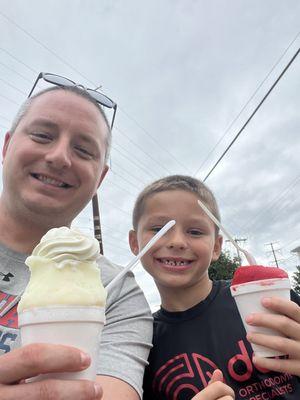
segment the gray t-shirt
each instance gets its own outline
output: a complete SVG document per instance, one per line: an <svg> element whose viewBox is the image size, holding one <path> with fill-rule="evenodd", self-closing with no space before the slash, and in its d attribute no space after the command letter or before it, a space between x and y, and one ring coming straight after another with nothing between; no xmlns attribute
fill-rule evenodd
<svg viewBox="0 0 300 400"><path fill-rule="evenodd" d="M136 283L133 275L130 271L113 288L108 295L106 307L106 323L102 333L99 353L97 373L118 378L128 383L142 396L142 384L144 368L147 363L148 354L151 347L152 337L152 316L147 302L141 290ZM0 244L0 312L18 295L23 292L27 284L30 273L24 262L27 255L15 252ZM0 319L0 355L10 351L20 345L16 305L7 314ZM104 287L121 271L122 267L110 263L105 257L101 256L99 263Z"/></svg>

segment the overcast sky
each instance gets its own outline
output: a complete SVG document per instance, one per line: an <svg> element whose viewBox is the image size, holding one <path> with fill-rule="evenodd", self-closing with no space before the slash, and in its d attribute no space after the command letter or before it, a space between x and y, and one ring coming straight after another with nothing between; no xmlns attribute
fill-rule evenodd
<svg viewBox="0 0 300 400"><path fill-rule="evenodd" d="M145 185L167 174L191 174L203 179L260 102L300 46L300 2L296 0L213 0L154 0L150 1L132 0L123 1L91 0L0 1L0 131L2 140L16 111L28 93L39 71L60 74L92 88L102 85L102 90L118 104L119 108L113 133L113 146L111 158L111 170L99 192L105 255L113 261L122 264L128 263L132 256L128 247L127 235L131 225L131 213L134 200ZM248 239L244 244L262 263L274 264L268 243L273 242L281 266L292 273L299 260L290 251L300 245L300 139L300 56L298 56L263 105L206 182L215 193L220 207L224 225L235 237ZM134 271L152 307L159 304L158 296L145 272L139 267ZM88 207L75 222L85 231L92 233L91 209ZM227 243L225 248L232 250Z"/></svg>

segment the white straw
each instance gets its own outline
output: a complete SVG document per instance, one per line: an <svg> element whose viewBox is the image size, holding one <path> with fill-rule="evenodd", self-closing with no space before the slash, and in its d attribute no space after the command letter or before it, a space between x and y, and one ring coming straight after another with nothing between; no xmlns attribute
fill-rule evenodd
<svg viewBox="0 0 300 400"><path fill-rule="evenodd" d="M176 222L175 220L171 220L161 228L159 232L157 232L155 236L152 237L152 238L145 246L140 252L137 256L135 256L131 262L109 283L106 287L106 289L108 292L115 283L120 279L131 269L136 265L144 254L162 237L170 228L174 226Z"/></svg>
<svg viewBox="0 0 300 400"><path fill-rule="evenodd" d="M0 313L0 318L4 317L20 300L21 298L21 294L17 296L16 295L15 299L12 300Z"/></svg>
<svg viewBox="0 0 300 400"><path fill-rule="evenodd" d="M201 202L198 198L198 203L199 205L207 215L219 228L227 237L236 249L243 253L248 261L249 265L257 265L257 263L254 257L248 252L240 247L237 243L217 219L210 211L203 202Z"/></svg>

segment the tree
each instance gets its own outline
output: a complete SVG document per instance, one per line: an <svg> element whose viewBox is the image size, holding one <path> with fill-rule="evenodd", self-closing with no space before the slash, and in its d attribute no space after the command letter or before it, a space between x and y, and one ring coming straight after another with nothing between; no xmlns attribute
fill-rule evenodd
<svg viewBox="0 0 300 400"><path fill-rule="evenodd" d="M296 270L293 274L292 279L293 277L293 288L299 295L300 293L300 265L298 265L297 267L296 265Z"/></svg>
<svg viewBox="0 0 300 400"><path fill-rule="evenodd" d="M232 279L234 273L236 269L240 266L240 262L238 258L237 257L231 258L230 254L227 252L222 252L218 260L211 263L211 264L208 271L210 279L217 280L227 280ZM300 279L299 282L300 284Z"/></svg>

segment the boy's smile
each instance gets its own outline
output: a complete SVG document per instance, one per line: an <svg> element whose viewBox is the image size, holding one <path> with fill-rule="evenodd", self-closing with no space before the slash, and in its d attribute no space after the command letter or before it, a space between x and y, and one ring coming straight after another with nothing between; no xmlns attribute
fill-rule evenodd
<svg viewBox="0 0 300 400"><path fill-rule="evenodd" d="M168 190L151 195L145 202L143 212L138 223L137 232L130 231L130 247L136 255L163 225L173 218L177 222L149 251L142 259L143 266L153 277L163 298L163 292L168 290L168 296L173 291L177 293L182 289L201 293L202 289L210 283L207 271L212 260L216 260L220 255L222 238L216 235L215 227L213 223L200 208L197 202L198 196L191 192L183 190Z"/></svg>

